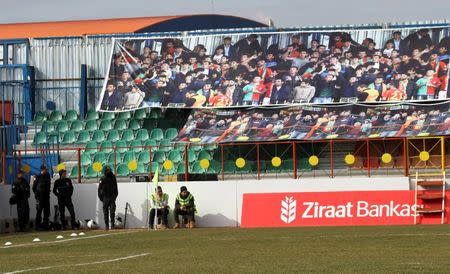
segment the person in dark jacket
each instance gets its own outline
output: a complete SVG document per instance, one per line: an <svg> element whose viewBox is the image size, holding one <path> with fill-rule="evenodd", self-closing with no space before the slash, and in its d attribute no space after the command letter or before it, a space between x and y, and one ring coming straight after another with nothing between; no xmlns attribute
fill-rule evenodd
<svg viewBox="0 0 450 274"><path fill-rule="evenodd" d="M117 91L113 83L112 82L108 82L106 89L103 96L101 109L106 110L112 110L121 109L123 106L123 95L121 92Z"/></svg>
<svg viewBox="0 0 450 274"><path fill-rule="evenodd" d="M98 188L98 196L100 200L103 204L103 208L105 227L107 229L114 228L115 214L116 206L115 202L118 195L118 190L117 181L115 176L112 171L109 167L105 167L104 174L100 181Z"/></svg>
<svg viewBox="0 0 450 274"><path fill-rule="evenodd" d="M29 212L30 210L28 200L30 196L30 188L29 184L23 175L23 171L19 170L17 173L17 178L12 186L12 193L15 195L17 204L17 211L19 231L23 232L26 230L29 219Z"/></svg>
<svg viewBox="0 0 450 274"><path fill-rule="evenodd" d="M67 171L63 169L59 171L60 178L54 182L53 192L58 199L58 203L60 214L61 224L64 230L68 227L65 221L65 209L67 208L71 217L71 225L74 230L76 227L74 207L71 198L73 193L73 189L72 180L66 177Z"/></svg>
<svg viewBox="0 0 450 274"><path fill-rule="evenodd" d="M50 206L51 178L46 166L42 165L40 168L40 174L36 176L32 189L35 196L36 202L36 220L35 218L36 225L36 229L41 230L48 230L49 226ZM43 220L42 217L42 212L43 214Z"/></svg>
<svg viewBox="0 0 450 274"><path fill-rule="evenodd" d="M413 51L415 49L419 49L419 51L422 51L427 48L429 48L434 45L433 44L432 40L429 34L429 30L427 29L420 29L420 30L416 32L411 34L404 39L408 42L409 42L409 53Z"/></svg>
<svg viewBox="0 0 450 274"><path fill-rule="evenodd" d="M240 40L234 45L235 53L236 51L238 57L240 58L241 56L245 54L250 56L255 55L262 51L262 49L257 39L259 35L253 34L252 34L245 38Z"/></svg>
<svg viewBox="0 0 450 274"><path fill-rule="evenodd" d="M181 228L180 223L179 216L182 215L183 219L187 218L188 222L188 228L195 228L195 216L196 208L194 198L192 194L187 190L186 186L182 186L180 189L180 193L176 197L174 213L175 220L175 224L174 228Z"/></svg>
<svg viewBox="0 0 450 274"><path fill-rule="evenodd" d="M276 79L275 79L274 83L270 97L270 104L284 104L290 101L290 93L291 93L287 86L284 85L283 80L282 78L278 78Z"/></svg>

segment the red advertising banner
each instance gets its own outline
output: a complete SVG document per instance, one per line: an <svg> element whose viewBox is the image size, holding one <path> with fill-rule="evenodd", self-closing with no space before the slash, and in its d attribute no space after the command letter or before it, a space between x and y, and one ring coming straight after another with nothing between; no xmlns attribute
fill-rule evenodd
<svg viewBox="0 0 450 274"><path fill-rule="evenodd" d="M345 192L313 192L291 193L254 193L244 194L243 199L241 227L283 227L306 226L336 226L359 225L393 225L414 224L414 215L417 219L417 223L426 224L441 224L441 213L421 215L416 214L415 197L414 191L347 191ZM438 199L431 203L422 204L420 199L416 208L440 208L442 200ZM450 192L446 191L444 223L449 223L448 215L450 211Z"/></svg>

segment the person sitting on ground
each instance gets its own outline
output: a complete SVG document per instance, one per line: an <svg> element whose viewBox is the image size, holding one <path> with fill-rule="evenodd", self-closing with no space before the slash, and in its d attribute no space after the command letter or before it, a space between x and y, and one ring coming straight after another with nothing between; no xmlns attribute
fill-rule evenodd
<svg viewBox="0 0 450 274"><path fill-rule="evenodd" d="M174 214L175 220L175 224L174 228L181 228L180 223L179 216L181 215L183 218L183 221L186 217L188 221L188 228L195 228L195 216L196 208L194 198L192 194L187 190L186 186L182 186L180 189L180 193L176 197Z"/></svg>
<svg viewBox="0 0 450 274"><path fill-rule="evenodd" d="M154 227L154 223L155 215L159 218L161 218L161 228L163 229L167 228L167 224L168 224L167 218L169 211L169 204L168 206L169 195L165 193L163 193L161 186L157 186L156 193L151 194L151 207L149 221L149 225L152 230Z"/></svg>

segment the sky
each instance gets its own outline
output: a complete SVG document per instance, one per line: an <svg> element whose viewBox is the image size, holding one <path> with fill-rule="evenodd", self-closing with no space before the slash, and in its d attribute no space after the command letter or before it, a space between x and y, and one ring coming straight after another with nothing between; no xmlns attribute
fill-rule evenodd
<svg viewBox="0 0 450 274"><path fill-rule="evenodd" d="M395 22L445 19L450 20L450 1L446 0L407 1L403 0L318 0L190 0L168 0L164 1L144 0L135 0L129 1L117 0L0 0L0 23L34 22L113 18L213 13L234 15L252 19L267 23L271 18L277 27L293 27L311 25L332 25Z"/></svg>

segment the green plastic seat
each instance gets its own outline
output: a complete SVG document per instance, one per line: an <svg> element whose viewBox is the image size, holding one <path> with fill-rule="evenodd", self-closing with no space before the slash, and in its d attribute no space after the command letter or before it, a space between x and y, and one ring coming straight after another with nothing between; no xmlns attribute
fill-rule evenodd
<svg viewBox="0 0 450 274"><path fill-rule="evenodd" d="M98 151L97 144L95 141L90 141L86 144L85 149L85 153L90 154L90 155L94 154Z"/></svg>
<svg viewBox="0 0 450 274"><path fill-rule="evenodd" d="M107 140L106 140L102 142L100 146L100 151L104 152L105 153L109 153L113 152L114 148L113 150L113 145L111 141Z"/></svg>
<svg viewBox="0 0 450 274"><path fill-rule="evenodd" d="M199 159L197 160L204 160L202 159L212 160L212 157L210 152L206 150L201 150L199 153L197 158Z"/></svg>
<svg viewBox="0 0 450 274"><path fill-rule="evenodd" d="M95 120L90 120L86 122L84 129L90 132L94 132L94 131L98 130L98 128L97 121Z"/></svg>
<svg viewBox="0 0 450 274"><path fill-rule="evenodd" d="M69 130L69 126L67 121L66 120L62 120L57 123L56 131L60 133L63 133Z"/></svg>
<svg viewBox="0 0 450 274"><path fill-rule="evenodd" d="M130 142L129 146L131 147L130 149L135 152L138 153L142 151L143 151L143 149L142 142L139 140L134 140Z"/></svg>
<svg viewBox="0 0 450 274"><path fill-rule="evenodd" d="M81 165L86 166L86 165L90 165L92 162L90 154L86 153L83 153L80 155L80 159Z"/></svg>
<svg viewBox="0 0 450 274"><path fill-rule="evenodd" d="M160 150L153 152L153 157L152 162L155 162L161 164L166 160L165 152L163 151L158 151Z"/></svg>
<svg viewBox="0 0 450 274"><path fill-rule="evenodd" d="M174 147L174 148L178 150L183 151L185 150L185 146L187 146L189 149L189 143L185 142L175 142Z"/></svg>
<svg viewBox="0 0 450 274"><path fill-rule="evenodd" d="M150 139L146 141L145 141L144 145L146 148L147 150L149 146L150 148L151 146L151 150L154 151L158 149L157 147L158 145L156 141L157 140Z"/></svg>
<svg viewBox="0 0 450 274"><path fill-rule="evenodd" d="M114 163L116 162L116 164L120 164L121 162L121 158L119 154L117 152L116 155L116 159L114 162L114 153L109 153L111 154L108 154L106 161L111 167L114 167Z"/></svg>
<svg viewBox="0 0 450 274"><path fill-rule="evenodd" d="M191 163L195 162L197 159L196 152L190 149L188 149L188 162Z"/></svg>
<svg viewBox="0 0 450 274"><path fill-rule="evenodd" d="M83 122L79 120L74 120L76 121L72 121L70 128L70 130L74 131L75 132L81 132L79 131L83 130L84 126Z"/></svg>
<svg viewBox="0 0 450 274"><path fill-rule="evenodd" d="M127 129L127 125L126 120L122 119L119 119L115 121L114 125L114 129L119 130L123 130Z"/></svg>
<svg viewBox="0 0 450 274"><path fill-rule="evenodd" d="M117 119L120 119L127 120L131 119L132 115L130 114L133 114L129 111L124 111L126 112L120 112L118 115Z"/></svg>
<svg viewBox="0 0 450 274"><path fill-rule="evenodd" d="M236 173L236 169L237 169L235 162L231 161L225 161L224 164L224 173L227 174L232 174Z"/></svg>
<svg viewBox="0 0 450 274"><path fill-rule="evenodd" d="M76 140L75 133L74 131L68 131L64 133L61 143L64 144L74 144Z"/></svg>
<svg viewBox="0 0 450 274"><path fill-rule="evenodd" d="M167 159L172 161L174 163L178 163L182 161L183 161L182 153L181 152L177 150L173 150L168 153Z"/></svg>
<svg viewBox="0 0 450 274"><path fill-rule="evenodd" d="M138 163L137 168L136 170L131 173L136 174L145 174L147 173L145 167L146 166L142 163Z"/></svg>
<svg viewBox="0 0 450 274"><path fill-rule="evenodd" d="M62 115L61 111L55 110L50 114L49 120L53 122L57 122L63 119L63 115Z"/></svg>
<svg viewBox="0 0 450 274"><path fill-rule="evenodd" d="M102 120L111 120L115 119L115 113L113 112L103 112L102 115Z"/></svg>
<svg viewBox="0 0 450 274"><path fill-rule="evenodd" d="M70 178L72 179L76 179L78 178L79 170L77 165L75 166L73 166L70 171ZM83 167L79 167L81 168L81 177L84 177L85 174L84 169Z"/></svg>
<svg viewBox="0 0 450 274"><path fill-rule="evenodd" d="M171 140L167 139L162 139L159 144L159 150L161 151L168 152L172 150L173 150L173 146L171 144Z"/></svg>
<svg viewBox="0 0 450 274"><path fill-rule="evenodd" d="M179 174L185 174L185 164L186 163L182 162L178 164L176 168L176 173Z"/></svg>
<svg viewBox="0 0 450 274"><path fill-rule="evenodd" d="M111 142L115 142L114 143L120 140L120 135L118 130L110 130L109 132L108 130L107 136L107 140Z"/></svg>
<svg viewBox="0 0 450 274"><path fill-rule="evenodd" d="M131 119L129 123L128 128L132 130L137 130L141 129L141 126L139 121L135 119Z"/></svg>
<svg viewBox="0 0 450 274"><path fill-rule="evenodd" d="M158 168L160 169L158 170L161 170L160 165L158 162L152 162L151 168L151 172L154 173L155 173Z"/></svg>
<svg viewBox="0 0 450 274"><path fill-rule="evenodd" d="M202 150L203 148L203 146L199 144L191 143L190 142L190 146L189 146L191 150L198 152Z"/></svg>
<svg viewBox="0 0 450 274"><path fill-rule="evenodd" d="M149 117L150 115L150 118L158 119L162 117L162 110L159 108L152 108Z"/></svg>
<svg viewBox="0 0 450 274"><path fill-rule="evenodd" d="M133 151L128 151L124 153L122 163L127 164L131 161L136 160L136 153Z"/></svg>
<svg viewBox="0 0 450 274"><path fill-rule="evenodd" d="M70 122L74 121L78 119L78 115L76 111L74 110L69 110L66 112L65 119L66 121L70 121Z"/></svg>
<svg viewBox="0 0 450 274"><path fill-rule="evenodd" d="M178 130L175 128L169 128L165 130L164 138L172 140L176 137L177 137L178 133Z"/></svg>
<svg viewBox="0 0 450 274"><path fill-rule="evenodd" d="M147 164L150 162L150 153L147 151L143 151L139 153L138 158L138 163Z"/></svg>
<svg viewBox="0 0 450 274"><path fill-rule="evenodd" d="M76 143L79 144L84 144L88 142L89 140L90 142L90 136L89 131L85 130L83 130L79 132Z"/></svg>
<svg viewBox="0 0 450 274"><path fill-rule="evenodd" d="M100 143L106 140L104 131L100 130L98 130L94 132L92 136L92 140L98 143Z"/></svg>
<svg viewBox="0 0 450 274"><path fill-rule="evenodd" d="M39 111L35 113L33 121L34 124L40 124L47 120L46 113L42 111Z"/></svg>
<svg viewBox="0 0 450 274"><path fill-rule="evenodd" d="M158 140L158 141L163 139L164 137L164 135L162 129L158 128L156 128L151 131L150 138L153 139Z"/></svg>
<svg viewBox="0 0 450 274"><path fill-rule="evenodd" d="M85 177L88 178L96 178L101 176L101 173L99 172L94 171L93 166L94 165L89 165L86 169Z"/></svg>
<svg viewBox="0 0 450 274"><path fill-rule="evenodd" d="M48 133L52 133L56 131L56 127L54 123L50 121L44 121L43 123L40 131L43 132Z"/></svg>
<svg viewBox="0 0 450 274"><path fill-rule="evenodd" d="M137 131L136 135L136 139L141 141L144 142L148 140L149 138L150 140L148 132L146 129L141 129ZM151 139L160 140L160 139L151 138Z"/></svg>
<svg viewBox="0 0 450 274"><path fill-rule="evenodd" d="M144 109L137 109L134 113L133 118L136 119L141 120L146 118L147 114L146 110Z"/></svg>
<svg viewBox="0 0 450 274"><path fill-rule="evenodd" d="M99 118L99 113L95 110L88 110L86 114L85 120L89 120L87 121L94 120L98 120Z"/></svg>
<svg viewBox="0 0 450 274"><path fill-rule="evenodd" d="M134 134L132 130L131 129L127 129L122 132L121 140L122 140L126 142L130 142L135 139L134 136Z"/></svg>
<svg viewBox="0 0 450 274"><path fill-rule="evenodd" d="M191 173L196 174L203 174L207 171L200 166L200 162L194 162L192 166L192 168Z"/></svg>
<svg viewBox="0 0 450 274"><path fill-rule="evenodd" d="M204 146L203 147L204 150L212 151L216 151L218 149L218 145L216 144L208 144Z"/></svg>
<svg viewBox="0 0 450 274"><path fill-rule="evenodd" d="M212 160L211 159L210 164L207 170L207 173L215 174L219 174L221 171L221 166L220 162Z"/></svg>
<svg viewBox="0 0 450 274"><path fill-rule="evenodd" d="M57 144L61 142L60 135L58 132L54 132L47 134L47 142L50 144Z"/></svg>
<svg viewBox="0 0 450 274"><path fill-rule="evenodd" d="M99 129L104 131L108 131L113 129L112 125L112 121L110 120L101 120L100 124Z"/></svg>
<svg viewBox="0 0 450 274"><path fill-rule="evenodd" d="M116 175L120 177L128 176L130 174L130 170L129 170L127 165L126 163L122 163L117 166L117 173Z"/></svg>
<svg viewBox="0 0 450 274"><path fill-rule="evenodd" d="M96 162L103 163L101 164L108 162L106 161L107 159L107 154L105 152L101 151L96 153L95 154L93 160L94 164Z"/></svg>
<svg viewBox="0 0 450 274"><path fill-rule="evenodd" d="M41 131L42 132L39 132L35 135L33 140L32 145L39 145L47 143L47 135L46 133Z"/></svg>
<svg viewBox="0 0 450 274"><path fill-rule="evenodd" d="M120 154L124 153L128 150L127 146L127 142L125 140L121 140L116 143L115 144L116 148L116 152Z"/></svg>

